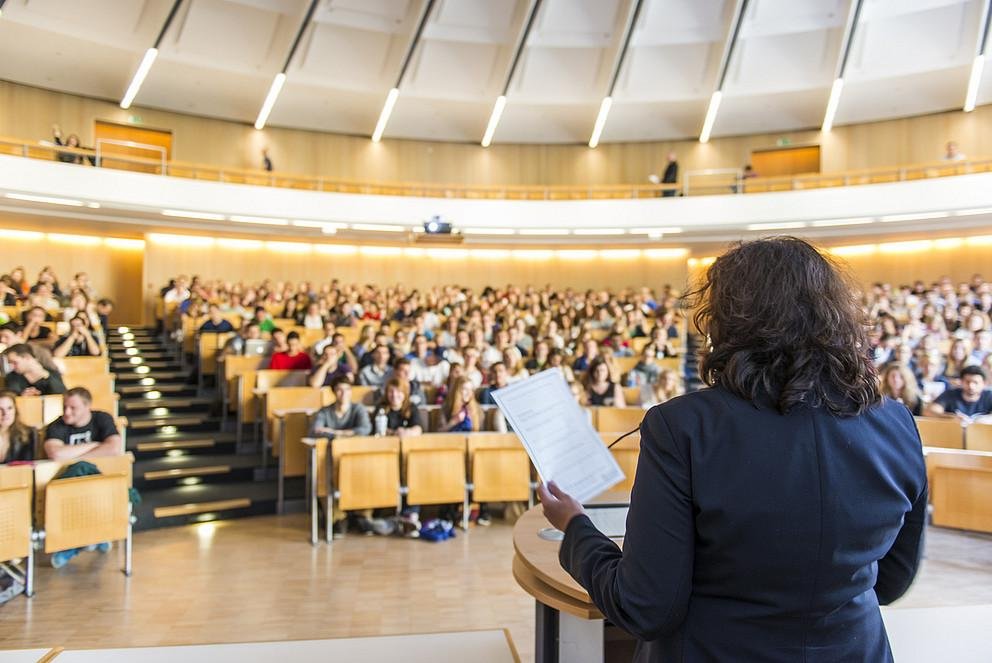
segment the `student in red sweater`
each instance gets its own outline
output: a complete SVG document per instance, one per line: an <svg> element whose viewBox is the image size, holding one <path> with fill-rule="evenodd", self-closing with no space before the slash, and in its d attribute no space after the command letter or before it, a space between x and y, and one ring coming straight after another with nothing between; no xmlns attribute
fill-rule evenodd
<svg viewBox="0 0 992 663"><path fill-rule="evenodd" d="M304 349L298 333L294 331L290 333L286 336L288 348L285 352L276 352L272 355L269 369L295 370L310 370L312 367L312 362L308 353Z"/></svg>

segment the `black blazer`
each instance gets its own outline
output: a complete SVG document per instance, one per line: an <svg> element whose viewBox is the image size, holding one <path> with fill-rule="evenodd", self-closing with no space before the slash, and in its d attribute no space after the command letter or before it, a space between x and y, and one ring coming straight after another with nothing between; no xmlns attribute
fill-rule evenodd
<svg viewBox="0 0 992 663"><path fill-rule="evenodd" d="M822 409L799 408L784 416L768 406L757 406L717 386L680 397L650 409L641 425L641 447L622 552L582 515L569 522L559 557L563 566L587 591L608 620L640 639L636 661L693 662L703 661L841 663L892 661L892 657L878 606L898 599L910 586L921 554L927 497L926 474L920 439L912 416L904 406L888 399L859 417L839 418Z"/></svg>

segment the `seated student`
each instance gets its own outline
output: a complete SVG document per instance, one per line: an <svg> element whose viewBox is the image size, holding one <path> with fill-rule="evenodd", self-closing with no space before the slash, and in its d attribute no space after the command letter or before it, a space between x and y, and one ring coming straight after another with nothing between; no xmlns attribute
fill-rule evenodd
<svg viewBox="0 0 992 663"><path fill-rule="evenodd" d="M413 340L413 350L405 357L410 361L412 376L421 383L426 383L438 387L445 383L450 367L448 362L439 358L429 346L429 340L425 334L417 334Z"/></svg>
<svg viewBox="0 0 992 663"><path fill-rule="evenodd" d="M88 356L101 356L101 348L91 328L89 319L85 312L80 312L70 320L70 332L59 339L54 345L53 356L58 358Z"/></svg>
<svg viewBox="0 0 992 663"><path fill-rule="evenodd" d="M46 309L36 306L25 312L25 323L22 334L27 342L39 343L49 347L55 339L51 329L43 324L47 321L48 316Z"/></svg>
<svg viewBox="0 0 992 663"><path fill-rule="evenodd" d="M365 354L375 349L377 344L375 339L376 335L376 330L372 325L366 324L361 327L359 337L356 343L351 348L352 353L359 362L364 358Z"/></svg>
<svg viewBox="0 0 992 663"><path fill-rule="evenodd" d="M44 452L50 460L64 461L88 457L119 455L124 452L122 438L119 433L113 418L109 413L91 410L92 396L86 388L76 387L65 392L63 407L63 415L50 424L45 431Z"/></svg>
<svg viewBox="0 0 992 663"><path fill-rule="evenodd" d="M37 359L31 346L27 344L19 344L8 348L4 353L9 369L6 379L6 388L18 395L24 396L58 394L66 392L61 376L58 372L46 369Z"/></svg>
<svg viewBox="0 0 992 663"><path fill-rule="evenodd" d="M906 406L914 416L921 416L923 407L923 402L917 382L911 370L902 363L892 362L883 367L879 377L881 394L899 402Z"/></svg>
<svg viewBox="0 0 992 663"><path fill-rule="evenodd" d="M312 424L310 434L315 437L344 437L369 435L372 431L372 426L368 412L361 404L352 402L352 385L346 377L337 377L331 385L335 395L335 402L319 410L316 414Z"/></svg>
<svg viewBox="0 0 992 663"><path fill-rule="evenodd" d="M287 350L273 353L270 362L269 369L294 370L310 370L312 367L312 361L309 355L304 349L299 335L295 330L286 335Z"/></svg>
<svg viewBox="0 0 992 663"><path fill-rule="evenodd" d="M609 365L604 357L598 357L591 362L584 380L586 404L590 406L601 406L626 407L623 391L618 382L611 381Z"/></svg>
<svg viewBox="0 0 992 663"><path fill-rule="evenodd" d="M585 371L589 370L590 366L600 355L598 343L592 339L587 339L583 344L583 353L573 362L572 367L575 371Z"/></svg>
<svg viewBox="0 0 992 663"><path fill-rule="evenodd" d="M246 341L262 341L262 333L258 323L252 321L243 326L239 333L227 340L222 350L222 355L244 355L246 350Z"/></svg>
<svg viewBox="0 0 992 663"><path fill-rule="evenodd" d="M652 384L646 384L641 387L640 398L640 404L643 409L648 409L657 404L665 402L684 393L684 389L677 373L670 369L662 369L659 373L656 381Z"/></svg>
<svg viewBox="0 0 992 663"><path fill-rule="evenodd" d="M638 362L631 371L627 374L627 385L633 387L642 387L649 386L657 382L661 371L661 367L657 360L657 350L654 342L648 342L644 347Z"/></svg>
<svg viewBox="0 0 992 663"><path fill-rule="evenodd" d="M481 430L483 421L483 412L475 397L475 387L467 377L460 377L455 380L449 389L441 409L442 419L441 432L473 432Z"/></svg>
<svg viewBox="0 0 992 663"><path fill-rule="evenodd" d="M524 362L522 356L518 347L511 345L503 349L503 363L507 369L509 383L513 383L527 378L530 374L524 366Z"/></svg>
<svg viewBox="0 0 992 663"><path fill-rule="evenodd" d="M531 373L542 371L547 367L551 350L550 346L547 340L538 340L534 347L533 354L525 363L524 367Z"/></svg>
<svg viewBox="0 0 992 663"><path fill-rule="evenodd" d="M549 355L546 369L556 369L560 370L568 383L575 383L575 376L573 371L565 362L565 354L560 348L554 348Z"/></svg>
<svg viewBox="0 0 992 663"><path fill-rule="evenodd" d="M8 391L1 391L0 396L0 465L15 462L26 462L34 459L32 437L31 430L20 421L16 406L16 395ZM0 606L24 591L24 584L0 568Z"/></svg>
<svg viewBox="0 0 992 663"><path fill-rule="evenodd" d="M496 362L490 366L490 375L489 384L483 390L479 400L482 405L495 405L496 401L492 396L493 392L508 385L509 383L509 374L505 365L501 362Z"/></svg>
<svg viewBox="0 0 992 663"><path fill-rule="evenodd" d="M0 326L0 345L6 348L27 342L23 335L22 327L13 321ZM35 356L41 364L47 370L55 372L62 372L61 361L56 361L50 350L44 345L37 343L28 343L34 352ZM9 366L5 359L0 365L3 374L9 373Z"/></svg>
<svg viewBox="0 0 992 663"><path fill-rule="evenodd" d="M234 328L230 321L224 318L221 312L220 307L216 304L210 304L208 308L208 320L203 323L199 328L199 333L224 333L233 332Z"/></svg>
<svg viewBox="0 0 992 663"><path fill-rule="evenodd" d="M16 394L10 391L1 391L0 396L0 464L5 464L16 461L29 461L34 459L32 435L30 428L20 421L16 403Z"/></svg>
<svg viewBox="0 0 992 663"><path fill-rule="evenodd" d="M66 392L63 405L63 415L50 424L45 431L44 452L49 459L63 462L103 456L121 455L124 451L123 440L110 413L91 410L92 396L85 388L76 387ZM54 568L60 568L84 549L77 548L52 553L51 563ZM108 541L92 546L96 550L105 553L112 547Z"/></svg>
<svg viewBox="0 0 992 663"><path fill-rule="evenodd" d="M926 411L928 416L943 417L956 417L965 425L978 421L984 423L992 422L992 393L985 389L986 378L983 369L977 366L966 366L960 370L961 387L946 390L934 400Z"/></svg>
<svg viewBox="0 0 992 663"><path fill-rule="evenodd" d="M337 327L334 321L328 319L322 322L324 337L314 343L313 350L315 356L320 356L326 346L330 345L334 342L334 337L337 332Z"/></svg>
<svg viewBox="0 0 992 663"><path fill-rule="evenodd" d="M386 435L397 435L401 437L422 435L423 431L423 422L418 408L411 402L408 382L404 382L402 378L394 376L386 382L382 399L379 404L377 411L383 411L387 418L387 426Z"/></svg>
<svg viewBox="0 0 992 663"><path fill-rule="evenodd" d="M271 333L271 336L268 348L265 354L271 356L279 352L288 352L288 344L286 332L279 328L274 328Z"/></svg>
<svg viewBox="0 0 992 663"><path fill-rule="evenodd" d="M371 386L381 388L387 380L387 376L390 371L389 363L390 355L389 348L384 345L376 345L374 349L365 355L371 357L371 362L360 369L358 378L359 384L365 386Z"/></svg>
<svg viewBox="0 0 992 663"><path fill-rule="evenodd" d="M276 329L276 325L266 310L264 306L256 306L254 310L254 317L251 319L258 324L260 329L264 333L271 333L274 335Z"/></svg>
<svg viewBox="0 0 992 663"><path fill-rule="evenodd" d="M386 380L387 384L394 377L400 380L402 384L406 385L410 401L415 406L420 406L426 404L426 398L424 390L419 380L412 376L411 361L403 357L401 357L394 362L393 368ZM377 394L377 400L383 395L384 390Z"/></svg>
<svg viewBox="0 0 992 663"><path fill-rule="evenodd" d="M338 348L332 345L326 345L308 380L310 386L316 388L328 386L340 379L344 379L350 382L354 379L354 375L346 364L340 364Z"/></svg>
<svg viewBox="0 0 992 663"><path fill-rule="evenodd" d="M321 329L324 325L324 319L320 311L320 307L317 303L313 302L306 307L306 309L301 321L303 326L307 329Z"/></svg>
<svg viewBox="0 0 992 663"><path fill-rule="evenodd" d="M100 298L96 303L94 310L99 320L101 329L106 335L106 332L109 328L109 317L114 308L114 301L108 298Z"/></svg>

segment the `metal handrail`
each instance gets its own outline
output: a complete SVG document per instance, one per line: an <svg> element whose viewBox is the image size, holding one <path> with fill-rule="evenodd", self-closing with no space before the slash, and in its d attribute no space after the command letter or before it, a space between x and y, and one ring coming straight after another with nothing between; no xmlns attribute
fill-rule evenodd
<svg viewBox="0 0 992 663"><path fill-rule="evenodd" d="M735 176L736 185L729 189L726 185L692 187L691 180L693 176L739 173L738 169L711 169L686 171L682 183L665 184L569 185L472 185L414 182L376 182L225 167L165 160L165 148L128 141L98 140L97 149L78 148L0 137L0 154L50 160L61 154L71 154L94 159L101 167L146 172L153 166L160 175L200 180L338 193L473 199L548 200L631 199L661 197L663 192L671 191L685 195L773 192L903 181L986 172L992 172L992 158L932 162L861 169L833 173L747 178ZM161 157L153 159L127 155L104 155L100 149L100 141L161 152Z"/></svg>

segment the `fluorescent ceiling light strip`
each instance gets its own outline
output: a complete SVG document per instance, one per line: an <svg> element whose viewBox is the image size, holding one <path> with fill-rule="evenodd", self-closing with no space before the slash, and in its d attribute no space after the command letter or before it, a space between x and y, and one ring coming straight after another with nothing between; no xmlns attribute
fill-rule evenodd
<svg viewBox="0 0 992 663"><path fill-rule="evenodd" d="M145 241L140 239L112 238L105 238L103 241L104 245L110 248L119 249L140 250L145 248Z"/></svg>
<svg viewBox="0 0 992 663"><path fill-rule="evenodd" d="M810 222L811 227L828 227L841 226L864 225L873 223L874 219L871 217L862 217L858 218L836 219L828 219L818 220Z"/></svg>
<svg viewBox="0 0 992 663"><path fill-rule="evenodd" d="M175 246L198 247L206 247L213 246L215 242L214 238L203 236L173 235L169 234L151 233L147 237L153 243Z"/></svg>
<svg viewBox="0 0 992 663"><path fill-rule="evenodd" d="M473 258L488 259L504 259L511 256L511 251L504 249L471 249L471 255Z"/></svg>
<svg viewBox="0 0 992 663"><path fill-rule="evenodd" d="M232 238L221 238L217 240L217 244L223 248L236 249L246 249L244 250L258 249L262 248L263 242L259 240L255 240Z"/></svg>
<svg viewBox="0 0 992 663"><path fill-rule="evenodd" d="M497 99L494 105L484 136L481 143L481 147L487 147L491 144L496 129L506 104L506 99L505 95L500 95Z"/></svg>
<svg viewBox="0 0 992 663"><path fill-rule="evenodd" d="M95 236L54 233L47 233L48 240L56 242L73 244L80 246L95 246L102 243L102 238Z"/></svg>
<svg viewBox="0 0 992 663"><path fill-rule="evenodd" d="M953 213L956 216L966 216L975 215L992 214L992 206L987 208L977 208L957 210Z"/></svg>
<svg viewBox="0 0 992 663"><path fill-rule="evenodd" d="M402 254L402 249L399 247L364 246L363 246L359 247L359 251L362 255L375 256L394 256Z"/></svg>
<svg viewBox="0 0 992 663"><path fill-rule="evenodd" d="M229 220L233 222L262 225L285 226L289 225L289 221L286 219L266 217L261 217L238 215L229 215Z"/></svg>
<svg viewBox="0 0 992 663"><path fill-rule="evenodd" d="M965 103L963 107L963 112L972 112L975 108L984 66L984 55L978 54L973 61L967 90Z"/></svg>
<svg viewBox="0 0 992 663"><path fill-rule="evenodd" d="M598 251L594 250L558 250L556 254L558 258L566 260L589 260L598 257Z"/></svg>
<svg viewBox="0 0 992 663"><path fill-rule="evenodd" d="M928 212L888 215L879 217L879 221L883 223L920 220L925 220L948 217L951 213L944 211L939 212Z"/></svg>
<svg viewBox="0 0 992 663"><path fill-rule="evenodd" d="M832 254L843 257L869 255L874 254L877 250L877 246L873 244L867 244L865 245L855 245L832 247L827 250Z"/></svg>
<svg viewBox="0 0 992 663"><path fill-rule="evenodd" d="M928 250L933 248L933 242L930 240L918 240L914 241L892 242L879 244L879 250L884 253L920 252Z"/></svg>
<svg viewBox="0 0 992 663"><path fill-rule="evenodd" d="M358 251L358 247L350 245L328 244L316 244L314 247L314 252L326 255L355 255Z"/></svg>
<svg viewBox="0 0 992 663"><path fill-rule="evenodd" d="M147 50L125 93L120 103L122 109L129 109L158 55L158 49L153 47Z"/></svg>
<svg viewBox="0 0 992 663"><path fill-rule="evenodd" d="M600 251L600 256L605 259L633 259L640 258L643 252L639 249L606 249Z"/></svg>
<svg viewBox="0 0 992 663"><path fill-rule="evenodd" d="M517 231L511 228L466 228L462 230L462 234L496 235L514 235Z"/></svg>
<svg viewBox="0 0 992 663"><path fill-rule="evenodd" d="M215 213L200 212L183 210L165 209L161 212L163 216L172 217L187 218L205 220L222 221L225 219L224 215Z"/></svg>
<svg viewBox="0 0 992 663"><path fill-rule="evenodd" d="M40 203L61 205L79 207L87 206L83 201L73 199L25 194L13 193L6 193L5 197L11 199L29 202L36 202Z"/></svg>
<svg viewBox="0 0 992 663"><path fill-rule="evenodd" d="M392 111L398 97L399 92L398 88L393 87L389 92L375 128L371 138L373 142L380 142Z"/></svg>
<svg viewBox="0 0 992 663"><path fill-rule="evenodd" d="M788 229L797 229L806 227L806 222L781 222L779 223L762 223L750 224L746 226L746 230L753 231L781 230Z"/></svg>
<svg viewBox="0 0 992 663"><path fill-rule="evenodd" d="M307 243L289 242L267 241L264 246L270 250L281 253L285 253L306 254L311 252L311 245Z"/></svg>
<svg viewBox="0 0 992 663"><path fill-rule="evenodd" d="M430 249L426 250L426 255L431 258L438 259L463 259L469 257L469 252L467 249L455 248L439 248L437 249Z"/></svg>
<svg viewBox="0 0 992 663"><path fill-rule="evenodd" d="M718 90L712 94L702 130L699 137L699 142L704 143L708 143L722 98L722 92Z"/></svg>
<svg viewBox="0 0 992 663"><path fill-rule="evenodd" d="M368 224L356 223L349 226L352 230L372 232L406 232L406 228L402 226L375 224Z"/></svg>
<svg viewBox="0 0 992 663"><path fill-rule="evenodd" d="M347 228L347 225L343 223L319 221L299 220L293 220L291 225L298 227L322 229L328 228L339 229L343 229Z"/></svg>
<svg viewBox="0 0 992 663"><path fill-rule="evenodd" d="M667 259L676 258L684 258L690 251L686 248L652 248L650 249L645 249L644 252L645 256L649 258L663 258Z"/></svg>
<svg viewBox="0 0 992 663"><path fill-rule="evenodd" d="M675 234L683 232L682 227L637 227L628 229L630 234L645 234L649 235L654 234Z"/></svg>
<svg viewBox="0 0 992 663"><path fill-rule="evenodd" d="M938 249L949 249L958 248L964 245L965 241L964 238L956 237L952 238L941 238L933 241L934 247Z"/></svg>
<svg viewBox="0 0 992 663"><path fill-rule="evenodd" d="M992 245L992 235L982 235L978 236L974 236L966 238L966 243L970 246L987 246Z"/></svg>
<svg viewBox="0 0 992 663"><path fill-rule="evenodd" d="M44 233L36 231L12 230L8 229L0 230L0 239L29 240L35 241L44 239Z"/></svg>
<svg viewBox="0 0 992 663"><path fill-rule="evenodd" d="M621 228L582 228L578 229L574 229L572 234L577 235L591 236L598 235L621 235L626 234L626 230Z"/></svg>
<svg viewBox="0 0 992 663"><path fill-rule="evenodd" d="M833 83L820 132L826 133L831 131L835 116L839 103L843 87L843 78L837 78Z"/></svg>
<svg viewBox="0 0 992 663"><path fill-rule="evenodd" d="M593 131L588 144L591 149L597 147L609 113L612 105L612 97L608 96L603 99L595 122Z"/></svg>
<svg viewBox="0 0 992 663"><path fill-rule="evenodd" d="M254 126L257 131L263 129L285 82L286 78L286 73L280 72L275 76L255 122Z"/></svg>
<svg viewBox="0 0 992 663"><path fill-rule="evenodd" d="M534 249L524 249L522 250L512 250L512 257L516 259L535 260L548 260L554 257L554 250Z"/></svg>
<svg viewBox="0 0 992 663"><path fill-rule="evenodd" d="M568 235L572 232L567 229L545 228L528 228L526 229L519 229L517 234L525 236L559 236Z"/></svg>

